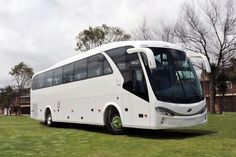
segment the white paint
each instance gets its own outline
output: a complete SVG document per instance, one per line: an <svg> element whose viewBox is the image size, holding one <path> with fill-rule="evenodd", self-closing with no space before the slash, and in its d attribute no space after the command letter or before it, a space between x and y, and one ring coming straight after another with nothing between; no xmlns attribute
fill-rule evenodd
<svg viewBox="0 0 236 157"><path fill-rule="evenodd" d="M64 65L96 54L101 53L106 57L113 70L112 74L102 76L74 82L59 85L35 90L31 90L31 117L43 121L45 120L45 111L48 106L52 113L53 121L60 122L81 123L99 125L104 125L104 112L107 106L112 105L116 107L120 114L123 126L126 127L154 129L175 128L191 126L206 123L207 119L207 113L206 109L203 113L197 113L206 106L205 100L196 103L180 104L158 101L155 96L149 81L148 76L141 58L140 52L138 54L146 81L149 97L149 101L146 101L131 93L126 90L120 85L117 84L117 80L122 80L118 83L123 83L123 78L120 72L113 62L104 52L105 51L114 48L128 45L138 49L144 46L149 47L160 47L164 48L168 45L168 48L182 50L182 48L176 45L164 42L152 41L131 41L129 42L119 42L105 45L62 61L47 69L36 74L39 74L48 70L56 68ZM154 109L157 107L164 107L180 114L187 115L189 116L169 116L161 114ZM191 113L186 111L191 108ZM128 108L128 112L125 112L125 108ZM143 117L139 117L139 113L143 115Z"/></svg>

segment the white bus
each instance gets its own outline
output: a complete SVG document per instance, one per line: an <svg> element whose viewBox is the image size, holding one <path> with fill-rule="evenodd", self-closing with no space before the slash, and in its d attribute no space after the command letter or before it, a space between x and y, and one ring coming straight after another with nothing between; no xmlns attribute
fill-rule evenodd
<svg viewBox="0 0 236 157"><path fill-rule="evenodd" d="M37 73L33 76L31 94L31 117L44 122L50 127L54 122L62 122L86 124L99 125L105 125L109 132L115 134L119 134L123 132L125 128L163 129L185 127L207 123L207 110L206 103L201 86L191 62L182 48L176 45L165 42L157 41L123 41L104 45L62 61L43 71ZM206 68L210 73L209 64L206 60Z"/></svg>

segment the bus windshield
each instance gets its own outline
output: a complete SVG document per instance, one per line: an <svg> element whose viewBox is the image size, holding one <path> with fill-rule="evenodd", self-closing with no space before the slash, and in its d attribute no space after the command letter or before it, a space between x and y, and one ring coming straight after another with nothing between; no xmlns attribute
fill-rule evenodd
<svg viewBox="0 0 236 157"><path fill-rule="evenodd" d="M150 47L154 54L157 67L151 70L146 66L147 71L152 88L155 94L157 99L162 101L176 103L192 103L200 101L204 99L203 92L195 71L191 62L186 55L185 52L173 49L163 48L156 48Z"/></svg>

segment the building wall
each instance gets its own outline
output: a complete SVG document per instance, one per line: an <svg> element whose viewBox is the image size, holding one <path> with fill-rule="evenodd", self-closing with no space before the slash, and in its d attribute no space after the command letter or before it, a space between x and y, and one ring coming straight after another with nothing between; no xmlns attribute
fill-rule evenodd
<svg viewBox="0 0 236 157"><path fill-rule="evenodd" d="M222 93L218 93L220 92L217 90L215 106L216 113L220 111L220 103L222 100L223 110L225 112L236 112L236 82L233 82L232 84L232 88L227 89L224 94L224 98L223 96L222 98ZM201 83L204 90L204 94L205 94L208 107L208 110L210 110L210 100L209 93L210 95L209 88L209 81L205 81L203 84L203 80ZM223 98L223 100L221 99Z"/></svg>
<svg viewBox="0 0 236 157"><path fill-rule="evenodd" d="M4 109L2 108L0 108L0 115L3 115L4 113Z"/></svg>

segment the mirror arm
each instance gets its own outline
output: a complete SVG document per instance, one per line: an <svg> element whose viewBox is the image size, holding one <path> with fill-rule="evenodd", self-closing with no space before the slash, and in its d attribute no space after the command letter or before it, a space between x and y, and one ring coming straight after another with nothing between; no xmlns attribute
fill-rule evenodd
<svg viewBox="0 0 236 157"><path fill-rule="evenodd" d="M147 58L148 65L150 69L155 69L156 67L156 63L154 55L151 49L147 48L131 48L127 50L127 53L130 54L136 53L140 52L145 54Z"/></svg>
<svg viewBox="0 0 236 157"><path fill-rule="evenodd" d="M206 56L202 54L198 53L194 53L194 55L190 55L189 58L201 58L203 61L206 69L205 69L207 73L211 73L211 68L208 60Z"/></svg>

